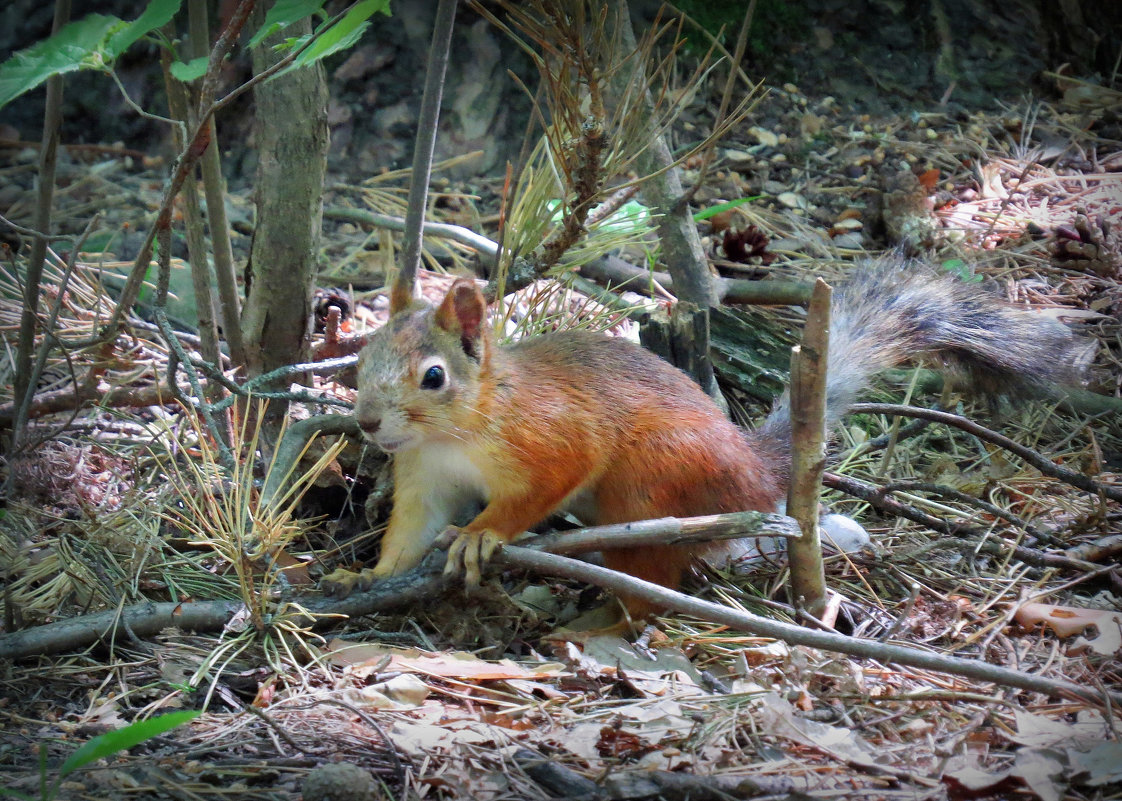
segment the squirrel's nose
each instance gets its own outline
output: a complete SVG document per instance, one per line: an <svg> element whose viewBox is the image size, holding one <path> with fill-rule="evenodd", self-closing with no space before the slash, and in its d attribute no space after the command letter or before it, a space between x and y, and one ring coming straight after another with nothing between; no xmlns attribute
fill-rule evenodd
<svg viewBox="0 0 1122 801"><path fill-rule="evenodd" d="M381 421L380 417L358 416L357 421L361 429L367 434L373 435L379 430Z"/></svg>

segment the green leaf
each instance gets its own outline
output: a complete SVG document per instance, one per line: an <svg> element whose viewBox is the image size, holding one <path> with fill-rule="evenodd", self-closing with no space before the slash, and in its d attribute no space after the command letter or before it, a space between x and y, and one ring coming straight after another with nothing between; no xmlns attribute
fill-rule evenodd
<svg viewBox="0 0 1122 801"><path fill-rule="evenodd" d="M649 208L635 200L631 200L596 225L596 233L609 232L641 232L649 228L652 218Z"/></svg>
<svg viewBox="0 0 1122 801"><path fill-rule="evenodd" d="M630 231L642 229L646 229L652 221L652 216L648 207L637 201L631 199L607 217L599 221L594 227L596 232L615 231ZM552 199L546 202L546 210L551 213L550 222L553 226L562 223L565 210L561 201L557 199Z"/></svg>
<svg viewBox="0 0 1122 801"><path fill-rule="evenodd" d="M127 726L95 737L76 750L61 766L56 783L75 770L89 763L129 748L161 734L198 717L202 713L198 711L179 711L149 719L137 721Z"/></svg>
<svg viewBox="0 0 1122 801"><path fill-rule="evenodd" d="M201 56L185 63L180 61L174 62L170 65L170 72L176 79L185 83L189 83L202 77L206 72L209 61L209 56Z"/></svg>
<svg viewBox="0 0 1122 801"><path fill-rule="evenodd" d="M966 283L980 282L984 280L982 276L974 273L970 265L961 259L954 258L943 261L941 265L943 270L954 275L960 280Z"/></svg>
<svg viewBox="0 0 1122 801"><path fill-rule="evenodd" d="M13 54L7 61L0 65L0 107L44 82L51 76L94 66L89 60L120 20L105 15L93 14L82 19L72 22L47 39Z"/></svg>
<svg viewBox="0 0 1122 801"><path fill-rule="evenodd" d="M0 66L0 109L24 93L35 88L52 76L83 69L105 69L126 49L141 37L169 21L179 8L181 0L151 0L144 12L134 22L127 22L112 16L92 14L68 24L47 39L15 53Z"/></svg>
<svg viewBox="0 0 1122 801"><path fill-rule="evenodd" d="M359 40L369 25L369 17L376 13L382 13L389 16L389 0L363 0L348 11L343 18L319 35L315 42L296 59L290 66L278 73L276 77L296 68L307 66L333 53L350 48ZM284 48L298 49L315 34L308 34L285 42ZM317 32L331 23L329 21L321 25Z"/></svg>
<svg viewBox="0 0 1122 801"><path fill-rule="evenodd" d="M178 11L182 0L148 0L148 4L143 13L135 20L122 29L115 32L110 36L105 46L105 50L111 59L115 59L130 46L142 37L170 21Z"/></svg>
<svg viewBox="0 0 1122 801"><path fill-rule="evenodd" d="M746 197L718 204L697 212L692 216L696 222L708 219L713 216L720 213L754 201L760 199L762 196L756 196Z"/></svg>
<svg viewBox="0 0 1122 801"><path fill-rule="evenodd" d="M260 29L249 41L249 47L257 46L263 39L304 18L319 13L325 0L277 0L267 13L266 18Z"/></svg>

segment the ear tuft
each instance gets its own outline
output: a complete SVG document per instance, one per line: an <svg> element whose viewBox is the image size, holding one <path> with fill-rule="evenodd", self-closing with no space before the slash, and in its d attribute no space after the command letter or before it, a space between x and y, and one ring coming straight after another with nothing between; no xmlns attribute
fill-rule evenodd
<svg viewBox="0 0 1122 801"><path fill-rule="evenodd" d="M486 302L482 293L473 280L465 278L455 280L436 312L437 325L450 333L459 335L469 355L476 355L479 350L476 344L483 335L486 318Z"/></svg>

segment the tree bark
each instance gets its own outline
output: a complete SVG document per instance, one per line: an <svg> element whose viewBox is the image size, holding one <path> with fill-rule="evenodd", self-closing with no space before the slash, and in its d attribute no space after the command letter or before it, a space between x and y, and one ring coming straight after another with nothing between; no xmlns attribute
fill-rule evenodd
<svg viewBox="0 0 1122 801"><path fill-rule="evenodd" d="M311 301L321 229L323 184L328 143L326 82L322 64L316 63L265 82L254 90L256 109L256 143L259 156L256 184L257 221L246 271L247 295L241 319L249 376L258 376L280 366L307 360L312 320ZM310 23L304 20L265 40L253 52L253 70L259 74L279 58L270 48L284 38L310 32ZM264 21L264 3L253 11L257 27ZM269 416L278 415L284 410L274 406Z"/></svg>

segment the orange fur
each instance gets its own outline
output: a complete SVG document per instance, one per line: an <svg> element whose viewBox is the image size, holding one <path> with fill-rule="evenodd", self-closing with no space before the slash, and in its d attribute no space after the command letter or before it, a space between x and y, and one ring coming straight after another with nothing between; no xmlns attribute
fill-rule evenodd
<svg viewBox="0 0 1122 801"><path fill-rule="evenodd" d="M395 317L389 330L376 337L360 362L358 419L376 437L397 409L405 412L399 425L414 449L433 449L431 463L454 451L473 467L442 477L414 474L421 469L415 456L395 460L395 507L376 574L388 576L410 568L455 512L432 516L417 492L440 495L433 481L475 483L487 506L463 528L463 536L509 541L572 500L587 525L774 507L781 494L781 470L765 464L745 433L732 424L686 375L635 344L578 330L529 340L495 349L484 324L486 305L473 282L456 281L437 310ZM676 586L699 549L667 546L610 551L604 555L608 565L665 586ZM436 360L448 372L448 384L436 390L420 388L421 368Z"/></svg>
<svg viewBox="0 0 1122 801"><path fill-rule="evenodd" d="M761 428L751 433L739 430L685 374L635 344L589 332L568 331L495 347L486 323L486 303L473 281L460 279L435 310L407 305L373 336L359 357L356 417L368 436L383 449L396 453L394 509L374 576L394 575L414 566L448 525L465 523L450 553L449 564L474 580L496 542L508 542L558 509L568 508L589 525L750 510L772 511L785 491L789 461L787 410L783 400ZM940 277L926 277L906 266L868 273L836 296L829 367L832 418L836 418L872 373L923 350L946 352L997 375L1016 377L1037 365L1035 379L1060 378L1078 345L1063 327L995 301L979 298ZM726 544L693 547L657 546L609 550L603 554L608 567L675 588L695 557L719 554ZM651 610L631 600L633 616ZM1030 331L1042 345L1026 344Z"/></svg>

